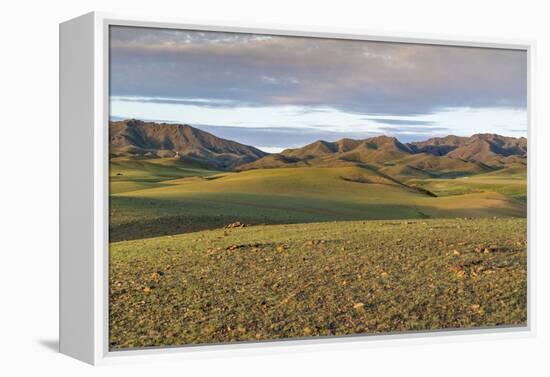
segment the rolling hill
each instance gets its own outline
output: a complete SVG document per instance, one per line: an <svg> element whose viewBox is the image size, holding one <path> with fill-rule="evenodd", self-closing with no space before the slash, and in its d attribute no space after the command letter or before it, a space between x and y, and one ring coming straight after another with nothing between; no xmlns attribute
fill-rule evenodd
<svg viewBox="0 0 550 377"><path fill-rule="evenodd" d="M110 219L111 241L184 233L219 228L236 221L252 225L267 224L282 224L354 220L433 218L474 217L525 217L526 203L515 198L525 194L524 178L488 177L482 181L482 173L476 181L451 179L425 179L404 183L375 169L358 166L341 166L337 167L302 167L271 169L255 169L239 172L222 172L162 180L139 187L116 181L111 183Z"/></svg>
<svg viewBox="0 0 550 377"><path fill-rule="evenodd" d="M267 154L255 148L220 138L186 125L159 124L131 120L111 123L110 194L110 218L111 240L123 240L220 228L236 220L255 225L358 220L469 217L524 217L526 212L526 140L483 134L467 138L452 136L430 139L423 142L405 144L393 137L381 136L362 140L344 139L334 142L318 141L300 148L288 149L276 154Z"/></svg>

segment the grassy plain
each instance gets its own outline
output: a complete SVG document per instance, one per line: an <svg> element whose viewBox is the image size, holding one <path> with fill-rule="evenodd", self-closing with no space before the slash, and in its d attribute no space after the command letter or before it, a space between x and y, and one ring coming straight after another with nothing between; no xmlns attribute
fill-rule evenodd
<svg viewBox="0 0 550 377"><path fill-rule="evenodd" d="M526 325L526 178L524 169L507 169L471 174L415 175L415 171L395 166L380 168L360 164L247 170L239 172L215 171L195 163L169 158L145 159L118 157L110 159L110 344L112 349L296 337L508 325ZM242 228L224 228L237 220L249 226Z"/></svg>
<svg viewBox="0 0 550 377"><path fill-rule="evenodd" d="M508 325L526 325L526 221L522 219L438 219L434 220L329 222L291 225L254 226L232 229L221 229L139 240L111 243L110 255L110 346L115 349L133 347L277 339L290 337L321 336Z"/></svg>

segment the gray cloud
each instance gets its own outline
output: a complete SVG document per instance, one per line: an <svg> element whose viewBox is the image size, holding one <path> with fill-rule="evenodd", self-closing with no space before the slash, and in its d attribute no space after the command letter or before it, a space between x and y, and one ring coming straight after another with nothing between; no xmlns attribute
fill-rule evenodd
<svg viewBox="0 0 550 377"><path fill-rule="evenodd" d="M347 138L364 139L376 135L375 133L367 132L340 132L311 128L293 128L271 127L238 127L207 125L194 125L195 127L214 134L219 137L237 141L244 144L257 146L286 148L291 147L300 147L318 140L335 141L347 137Z"/></svg>
<svg viewBox="0 0 550 377"><path fill-rule="evenodd" d="M232 101L237 104L244 103L254 106L287 105L331 107L346 111L369 114L400 115L424 114L452 107L505 107L524 108L526 104L526 55L524 51L378 42L189 31L127 27L111 27L111 91L112 95L129 96L186 98L203 98Z"/></svg>
<svg viewBox="0 0 550 377"><path fill-rule="evenodd" d="M508 132L519 133L525 134L526 133L526 129L507 129Z"/></svg>
<svg viewBox="0 0 550 377"><path fill-rule="evenodd" d="M379 130L389 134L397 136L400 135L405 135L411 133L428 134L448 134L453 131L449 128L443 127L429 127L413 126L404 128L392 127L380 127Z"/></svg>
<svg viewBox="0 0 550 377"><path fill-rule="evenodd" d="M375 132L340 132L328 130L311 128L299 128L259 127L255 128L251 127L238 127L207 125L193 125L193 126L225 139L234 140L247 145L287 148L300 147L319 140L332 141L336 141L345 138L360 139L364 139L383 134L388 134L396 137L402 142L408 142L428 139L430 137L447 135L449 130L442 127L435 127L431 129L429 135L426 130L421 128L404 131L393 129L382 129Z"/></svg>
<svg viewBox="0 0 550 377"><path fill-rule="evenodd" d="M158 98L136 97L114 97L117 101L124 102L151 103L161 104L182 105L192 105L204 107L209 108L223 108L239 106L252 106L252 104L248 102L234 100L224 99L214 99L210 100L204 99L195 99L191 98L187 99L183 98Z"/></svg>
<svg viewBox="0 0 550 377"><path fill-rule="evenodd" d="M415 126L422 125L426 126L431 125L435 123L434 121L416 120L393 119L365 118L363 119L367 120L371 120L377 122L375 123L392 125L405 126Z"/></svg>

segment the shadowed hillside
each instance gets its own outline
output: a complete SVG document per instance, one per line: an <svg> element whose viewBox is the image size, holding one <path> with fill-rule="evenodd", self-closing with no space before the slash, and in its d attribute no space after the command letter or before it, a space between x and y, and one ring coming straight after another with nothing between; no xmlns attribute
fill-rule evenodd
<svg viewBox="0 0 550 377"><path fill-rule="evenodd" d="M466 137L461 137L450 135L445 137L441 137L431 138L425 141L409 143L409 147L416 153L426 153L438 156L442 156L465 144L469 139Z"/></svg>
<svg viewBox="0 0 550 377"><path fill-rule="evenodd" d="M492 165L499 165L506 164L506 158L514 156L517 158L522 157L526 158L527 154L527 138L519 138L505 137L493 134L477 134L468 139L465 143L448 154L450 157L477 161Z"/></svg>

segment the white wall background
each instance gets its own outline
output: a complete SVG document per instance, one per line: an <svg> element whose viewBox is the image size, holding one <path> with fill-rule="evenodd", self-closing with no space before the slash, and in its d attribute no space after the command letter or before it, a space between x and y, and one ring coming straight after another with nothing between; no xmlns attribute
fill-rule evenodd
<svg viewBox="0 0 550 377"><path fill-rule="evenodd" d="M9 376L26 372L75 375L126 375L167 376L177 372L192 375L358 375L432 375L436 376L517 375L542 375L550 372L549 285L548 209L548 145L550 141L549 94L550 42L549 12L544 1L483 1L363 0L313 1L283 0L272 1L222 0L152 0L8 1L1 2L0 107L1 178L0 235L0 328L0 375ZM536 161L538 194L536 198L537 216L535 225L537 250L537 337L525 339L488 340L473 342L458 338L456 342L442 344L434 340L380 347L364 346L321 348L316 351L276 353L266 355L152 364L93 368L54 352L57 345L58 259L58 23L92 10L178 17L200 21L218 20L358 28L378 31L428 33L455 36L535 39L537 43L536 60L535 125L537 146Z"/></svg>

